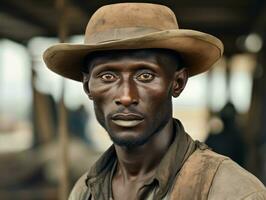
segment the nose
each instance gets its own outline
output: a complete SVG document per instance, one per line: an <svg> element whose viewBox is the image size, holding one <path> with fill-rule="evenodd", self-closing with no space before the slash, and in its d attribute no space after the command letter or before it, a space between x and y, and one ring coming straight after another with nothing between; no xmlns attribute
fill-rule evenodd
<svg viewBox="0 0 266 200"><path fill-rule="evenodd" d="M129 81L125 81L120 85L120 89L116 92L118 93L116 98L115 101L116 105L122 105L126 107L129 107L131 105L137 105L138 103L138 93L136 87L133 83Z"/></svg>

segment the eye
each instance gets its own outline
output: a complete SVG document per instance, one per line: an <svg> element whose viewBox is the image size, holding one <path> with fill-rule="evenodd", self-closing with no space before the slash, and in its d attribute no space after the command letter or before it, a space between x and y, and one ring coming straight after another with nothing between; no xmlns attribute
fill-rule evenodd
<svg viewBox="0 0 266 200"><path fill-rule="evenodd" d="M137 80L141 81L146 82L152 81L154 79L154 75L150 73L143 73L137 76Z"/></svg>
<svg viewBox="0 0 266 200"><path fill-rule="evenodd" d="M116 76L114 74L110 73L105 73L101 75L100 76L100 77L103 81L107 82L111 82L116 80Z"/></svg>

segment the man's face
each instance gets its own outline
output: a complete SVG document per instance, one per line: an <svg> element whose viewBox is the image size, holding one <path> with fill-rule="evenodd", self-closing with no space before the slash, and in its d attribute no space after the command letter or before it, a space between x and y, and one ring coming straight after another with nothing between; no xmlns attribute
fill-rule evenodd
<svg viewBox="0 0 266 200"><path fill-rule="evenodd" d="M132 147L145 144L150 138L165 126L168 121L172 119L172 104L171 100L173 89L174 76L177 66L167 66L162 64L163 60L155 53L145 57L133 56L129 53L118 56L114 59L109 57L108 58L98 57L94 58L92 62L88 79L84 83L84 87L90 97L93 101L96 116L99 122L106 130L114 143L121 146Z"/></svg>

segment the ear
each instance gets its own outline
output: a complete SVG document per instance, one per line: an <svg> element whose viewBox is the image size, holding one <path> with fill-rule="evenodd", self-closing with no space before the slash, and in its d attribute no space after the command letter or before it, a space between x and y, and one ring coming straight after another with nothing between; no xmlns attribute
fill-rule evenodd
<svg viewBox="0 0 266 200"><path fill-rule="evenodd" d="M178 97L181 93L185 87L188 79L188 72L186 68L182 68L181 70L176 71L174 75L174 79L172 89L172 96L174 97Z"/></svg>
<svg viewBox="0 0 266 200"><path fill-rule="evenodd" d="M83 88L85 92L89 98L90 99L92 100L92 98L89 88L89 75L87 74L83 74Z"/></svg>

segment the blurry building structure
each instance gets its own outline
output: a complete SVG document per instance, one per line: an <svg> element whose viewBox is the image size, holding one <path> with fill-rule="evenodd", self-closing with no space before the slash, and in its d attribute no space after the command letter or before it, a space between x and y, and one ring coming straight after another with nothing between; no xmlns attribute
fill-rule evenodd
<svg viewBox="0 0 266 200"><path fill-rule="evenodd" d="M128 1L86 0L65 0L64 18L55 5L62 0L0 0L0 178L0 199L58 199L58 178L62 172L58 171L58 126L60 119L58 112L62 87L62 79L45 68L41 57L43 50L52 44L59 41L58 36L63 35L65 41L82 42L82 36L89 18L100 6L111 3L129 2ZM228 101L232 102L239 115L239 132L246 145L245 150L246 154L243 165L266 184L266 80L266 0L204 0L200 1L184 0L176 0L160 1L155 0L146 2L163 4L170 7L176 14L180 28L193 29L213 34L222 40L225 46L224 58L219 61L211 71L190 80L187 87L181 97L173 100L174 106L174 115L182 120L186 128L193 138L204 141L208 136L208 121L212 113L216 113L223 108ZM110 143L102 128L97 125L91 104L83 93L81 85L72 81L65 81L63 97L69 124L68 130L71 137L69 148L71 178L76 178L87 169L99 155L99 151L104 150Z"/></svg>
<svg viewBox="0 0 266 200"><path fill-rule="evenodd" d="M206 141L205 141L208 146L212 148L212 150L218 153L229 157L243 167L245 163L246 150L242 132L244 132L240 128L237 122L238 113L232 103L228 102L217 115L216 117L210 120L210 132Z"/></svg>

